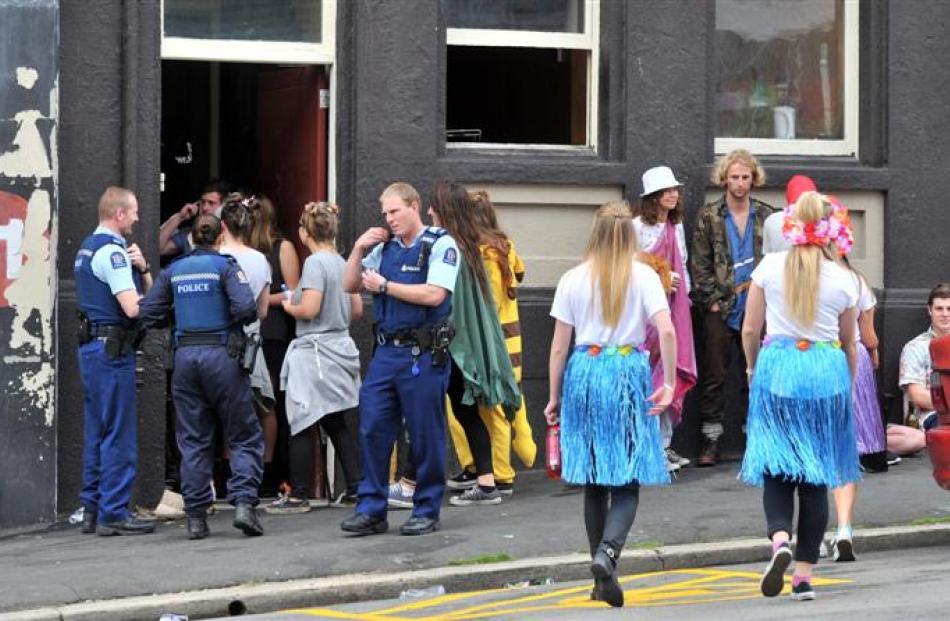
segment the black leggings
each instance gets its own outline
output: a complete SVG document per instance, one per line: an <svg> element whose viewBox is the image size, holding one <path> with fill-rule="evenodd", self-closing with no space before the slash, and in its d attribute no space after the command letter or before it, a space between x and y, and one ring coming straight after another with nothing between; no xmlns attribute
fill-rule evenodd
<svg viewBox="0 0 950 621"><path fill-rule="evenodd" d="M826 486L792 482L780 477L765 475L763 501L767 524L767 534L770 539L777 531L785 531L791 535L794 510L794 496L797 488L799 500L798 530L797 528L798 544L795 549L795 560L814 564L818 562L820 545L828 522L828 491Z"/></svg>
<svg viewBox="0 0 950 621"><path fill-rule="evenodd" d="M592 557L601 543L608 545L618 554L622 549L637 512L639 497L639 484L635 482L622 486L584 485L584 519Z"/></svg>
<svg viewBox="0 0 950 621"><path fill-rule="evenodd" d="M326 415L317 422L292 437L290 441L290 474L292 490L291 495L296 498L308 498L312 478L314 454L313 434L318 424L327 433L338 455L345 477L347 494L355 495L359 480L359 469L356 443L346 424L344 412L336 412Z"/></svg>
<svg viewBox="0 0 950 621"><path fill-rule="evenodd" d="M464 393L464 378L459 368L453 361L447 394L451 404L454 415L463 428L474 460L476 475L480 476L493 473L492 450L490 435L484 422L481 418L477 404L467 405L462 403L462 397Z"/></svg>

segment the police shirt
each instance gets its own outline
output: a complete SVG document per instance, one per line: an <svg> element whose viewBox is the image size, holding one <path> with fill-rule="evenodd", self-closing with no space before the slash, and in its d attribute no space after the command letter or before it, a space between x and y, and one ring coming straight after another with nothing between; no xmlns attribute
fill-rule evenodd
<svg viewBox="0 0 950 621"><path fill-rule="evenodd" d="M105 227L98 226L92 235L105 234L116 238L117 244L107 244L99 248L91 258L90 267L95 277L108 285L114 296L124 291L136 289L133 277L130 258L124 245L125 241L122 236Z"/></svg>
<svg viewBox="0 0 950 621"><path fill-rule="evenodd" d="M429 257L426 284L436 285L450 292L454 292L459 266L459 250L455 241L449 234L444 234L433 243ZM362 261L362 266L367 269L379 270L381 264L383 248L386 242L376 245ZM395 242L404 248L415 246L419 241L422 235L429 229L438 231L438 227L428 227L424 226L413 240L411 246L406 246L399 237L395 237Z"/></svg>

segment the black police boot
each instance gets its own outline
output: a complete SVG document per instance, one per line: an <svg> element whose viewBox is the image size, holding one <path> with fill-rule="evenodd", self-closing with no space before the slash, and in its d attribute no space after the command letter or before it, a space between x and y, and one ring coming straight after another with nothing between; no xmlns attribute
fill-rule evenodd
<svg viewBox="0 0 950 621"><path fill-rule="evenodd" d="M619 552L606 543L601 543L593 557L590 569L599 587L599 599L606 602L613 607L622 607L624 603L624 595L616 576L616 564L619 557Z"/></svg>
<svg viewBox="0 0 950 621"><path fill-rule="evenodd" d="M130 516L123 521L117 522L99 523L96 527L96 533L101 536L124 536L149 534L155 531L155 525L153 522L145 521Z"/></svg>
<svg viewBox="0 0 950 621"><path fill-rule="evenodd" d="M187 516L187 526L188 538L191 540L198 540L206 538L210 535L210 531L205 514L200 516Z"/></svg>
<svg viewBox="0 0 950 621"><path fill-rule="evenodd" d="M341 522L341 529L346 532L352 533L360 536L385 533L388 529L388 523L385 517L374 517L358 512Z"/></svg>
<svg viewBox="0 0 950 621"><path fill-rule="evenodd" d="M92 534L96 533L97 519L96 511L92 511L87 508L84 508L81 530L82 534Z"/></svg>
<svg viewBox="0 0 950 621"><path fill-rule="evenodd" d="M439 530L440 526L439 520L431 517L413 516L403 524L400 530L401 534L407 536L416 536L431 533Z"/></svg>
<svg viewBox="0 0 950 621"><path fill-rule="evenodd" d="M242 530L245 535L250 536L259 536L264 534L263 528L258 515L256 508L249 503L243 502L237 504L233 525L237 529Z"/></svg>

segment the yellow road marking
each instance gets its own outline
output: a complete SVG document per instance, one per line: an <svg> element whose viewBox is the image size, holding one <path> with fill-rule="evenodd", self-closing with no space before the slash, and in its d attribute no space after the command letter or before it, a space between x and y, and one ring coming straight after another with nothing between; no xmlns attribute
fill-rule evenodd
<svg viewBox="0 0 950 621"><path fill-rule="evenodd" d="M603 608L606 604L589 600L590 585L582 585L527 595L516 595L517 591L506 589L492 589L450 594L366 612L347 612L325 608L318 608L287 611L310 616L358 621L467 621L486 618L557 610ZM679 569L665 571L647 572L622 577L618 580L624 588L625 604L641 607L676 606L754 599L761 597L759 586L760 574L755 572L708 569ZM851 580L816 577L812 580L815 586L850 584ZM484 596L495 596L509 593L514 596L465 606L463 602ZM655 585L633 587L632 583L645 581L650 578L675 578ZM434 612L435 608L449 606L463 603L463 608ZM788 593L791 587L787 584L782 593ZM395 616L400 613L410 613L410 616ZM411 613L423 613L417 617Z"/></svg>

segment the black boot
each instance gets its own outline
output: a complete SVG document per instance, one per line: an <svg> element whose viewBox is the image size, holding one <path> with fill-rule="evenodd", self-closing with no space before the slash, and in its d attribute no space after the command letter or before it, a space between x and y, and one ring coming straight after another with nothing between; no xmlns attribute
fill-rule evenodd
<svg viewBox="0 0 950 621"><path fill-rule="evenodd" d="M81 530L82 534L93 534L96 532L97 520L97 516L96 511L84 508Z"/></svg>
<svg viewBox="0 0 950 621"><path fill-rule="evenodd" d="M237 529L242 530L245 535L250 536L259 536L264 534L263 528L258 515L256 508L249 503L245 502L241 502L236 505L236 510L233 525Z"/></svg>
<svg viewBox="0 0 950 621"><path fill-rule="evenodd" d="M601 543L593 557L590 569L599 587L599 599L606 602L613 607L622 607L624 603L624 595L616 576L616 564L619 557L619 552L606 543Z"/></svg>
<svg viewBox="0 0 950 621"><path fill-rule="evenodd" d="M388 529L388 522L385 517L374 517L358 512L342 521L341 528L343 531L362 536L368 535L385 533Z"/></svg>
<svg viewBox="0 0 950 621"><path fill-rule="evenodd" d="M187 526L188 538L191 540L198 540L206 538L210 535L210 530L208 526L206 514L199 516L188 516L187 521Z"/></svg>
<svg viewBox="0 0 950 621"><path fill-rule="evenodd" d="M145 521L129 516L125 520L120 522L100 523L96 525L96 533L100 536L119 536L142 535L154 532L155 528L154 522Z"/></svg>

